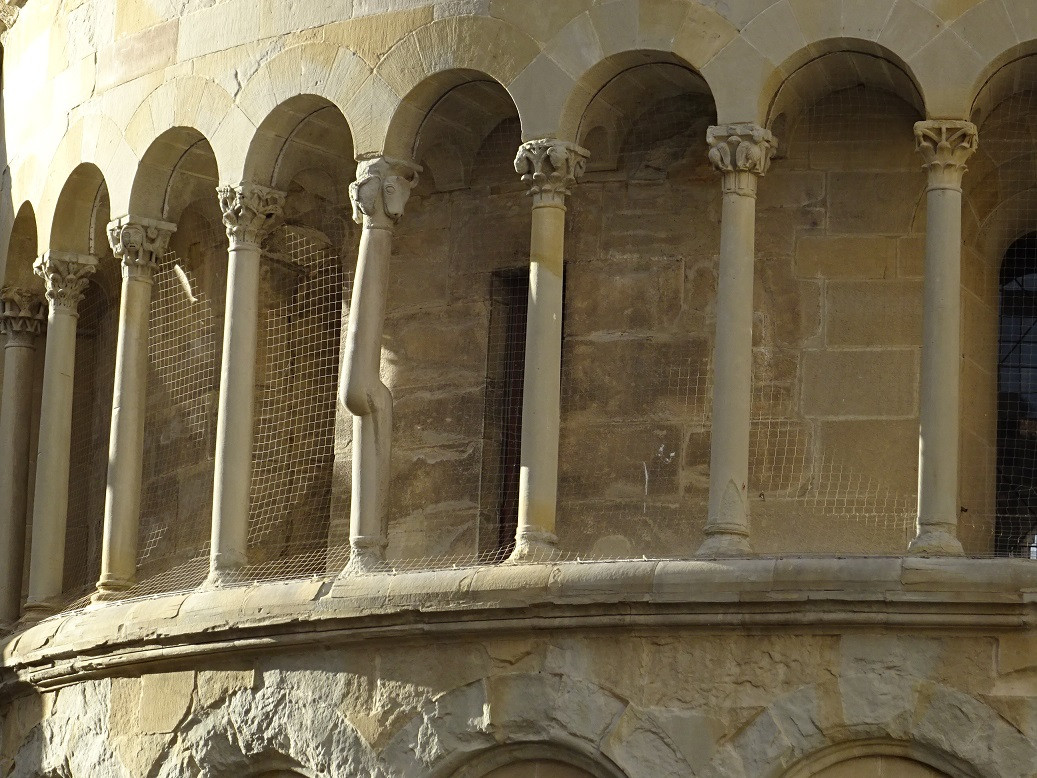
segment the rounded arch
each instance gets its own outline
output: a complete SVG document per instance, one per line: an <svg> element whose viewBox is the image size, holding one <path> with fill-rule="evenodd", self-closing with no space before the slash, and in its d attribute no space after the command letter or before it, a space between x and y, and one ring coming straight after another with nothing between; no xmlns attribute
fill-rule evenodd
<svg viewBox="0 0 1037 778"><path fill-rule="evenodd" d="M175 221L188 203L206 197L215 199L214 191L218 181L218 169L214 153L207 139L196 129L189 127L173 127L160 134L143 154L131 187L128 212L136 215L160 220Z"/></svg>
<svg viewBox="0 0 1037 778"><path fill-rule="evenodd" d="M53 154L39 194L29 198L38 204L37 212L40 248L58 248L51 232L57 224L56 218L59 199L78 168L85 165L97 170L105 184L113 212L126 213L130 188L139 157L129 146L114 123L104 117L91 115L76 122L68 129Z"/></svg>
<svg viewBox="0 0 1037 778"><path fill-rule="evenodd" d="M244 179L286 191L291 182L305 170L319 168L325 170L331 186L344 188L348 185L355 167L352 137L348 122L337 105L320 95L300 94L289 98L271 111L261 122L249 146L245 160ZM334 201L343 201L343 194L339 192Z"/></svg>
<svg viewBox="0 0 1037 778"><path fill-rule="evenodd" d="M1030 766L1037 763L1037 746L989 706L965 692L924 679L895 673L882 675L864 673L842 676L838 680L804 686L776 699L715 754L703 776L751 775L778 775L817 756L851 754L854 745L869 742L906 744L914 758L935 760L937 769L955 768L949 774L957 778L997 775L1006 778L1021 778L1030 774Z"/></svg>
<svg viewBox="0 0 1037 778"><path fill-rule="evenodd" d="M357 153L382 150L387 154L397 156L406 153L423 118L440 97L454 87L471 80L494 80L511 94L523 123L523 137L530 137L525 128L525 108L531 110L536 101L545 99L543 93L551 84L543 81L535 85L541 93L526 95L521 104L511 85L540 51L539 44L513 26L500 20L481 16L466 16L433 21L403 38L387 53L346 112L354 129ZM355 109L367 105L363 114ZM435 56L423 55L434 52Z"/></svg>
<svg viewBox="0 0 1037 778"><path fill-rule="evenodd" d="M510 776L531 775L533 770L538 778L626 778L625 774L605 757L592 758L576 750L549 742L529 742L512 744L488 749L476 755L460 768L451 774L449 778L506 778Z"/></svg>
<svg viewBox="0 0 1037 778"><path fill-rule="evenodd" d="M938 775L956 778L981 778L970 766L944 751L913 743L882 738L839 743L821 750L802 759L783 773L782 778L809 778L827 775L830 769L851 766L861 769L865 766L880 765L885 759L902 769L897 774L915 768L909 775L915 778L934 778Z"/></svg>
<svg viewBox="0 0 1037 778"><path fill-rule="evenodd" d="M804 110L829 94L858 86L874 88L893 94L914 108L920 119L926 116L925 101L918 81L905 61L888 48L867 40L839 38L826 40L791 55L778 70L786 75L762 96L766 106L764 114L766 126L777 131L782 128L783 118Z"/></svg>
<svg viewBox="0 0 1037 778"><path fill-rule="evenodd" d="M84 161L73 169L66 180L56 200L49 238L49 248L83 254L96 254L105 250L107 244L100 244L106 225L102 210L108 209L109 195L105 177L97 165Z"/></svg>
<svg viewBox="0 0 1037 778"><path fill-rule="evenodd" d="M30 202L26 201L19 207L12 226L9 238L3 277L3 284L33 289L42 289L42 283L33 271L33 264L39 253L35 212Z"/></svg>

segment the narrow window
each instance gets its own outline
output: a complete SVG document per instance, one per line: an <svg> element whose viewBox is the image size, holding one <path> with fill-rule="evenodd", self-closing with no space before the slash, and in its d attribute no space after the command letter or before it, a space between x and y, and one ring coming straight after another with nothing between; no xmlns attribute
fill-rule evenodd
<svg viewBox="0 0 1037 778"><path fill-rule="evenodd" d="M490 561L504 560L513 550L517 523L522 417L523 386L529 277L526 267L494 272L491 278L490 313L484 422L482 523L480 535L480 552Z"/></svg>
<svg viewBox="0 0 1037 778"><path fill-rule="evenodd" d="M1013 243L1005 254L1000 272L997 461L997 487L996 554L1035 557L1034 533L1037 528L1037 234L1029 234Z"/></svg>

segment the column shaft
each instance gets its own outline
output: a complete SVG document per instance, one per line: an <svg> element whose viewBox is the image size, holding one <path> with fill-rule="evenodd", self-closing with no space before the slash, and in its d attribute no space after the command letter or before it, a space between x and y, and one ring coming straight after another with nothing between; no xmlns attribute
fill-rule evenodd
<svg viewBox="0 0 1037 778"><path fill-rule="evenodd" d="M919 464L917 534L910 547L911 553L923 555L959 555L964 552L957 537L958 499L960 357L960 283L962 202L961 183L966 161L976 148L976 129L968 122L919 122L915 127L915 134L928 171L927 212L920 403Z"/></svg>
<svg viewBox="0 0 1037 778"><path fill-rule="evenodd" d="M3 323L7 338L4 351L3 400L0 406L0 451L6 452L6 466L0 469L0 625L16 622L20 615L25 540L30 434L35 346L35 339L40 328L40 301L27 295L11 296L11 301L5 294ZM16 306L17 312L9 311Z"/></svg>
<svg viewBox="0 0 1037 778"><path fill-rule="evenodd" d="M209 577L206 585L216 586L235 582L247 561L254 426L254 402L261 254L260 242L274 225L283 207L285 194L249 182L234 186L221 186L218 191L229 241L227 282L222 360L217 425Z"/></svg>
<svg viewBox="0 0 1037 778"><path fill-rule="evenodd" d="M565 206L559 201L534 204L532 215L530 277L525 351L516 550L518 558L529 559L539 554L550 560L557 542L555 534L559 453L560 407L560 379L562 339L563 273Z"/></svg>
<svg viewBox="0 0 1037 778"><path fill-rule="evenodd" d="M717 297L711 432L710 483L705 540L697 553L707 557L745 555L750 552L749 529L748 475L752 373L752 339L756 193L758 180L766 171L773 152L774 140L769 132L754 125L731 125L709 128L710 159L723 176L723 201Z"/></svg>
<svg viewBox="0 0 1037 778"><path fill-rule="evenodd" d="M72 410L78 303L96 266L96 258L48 252L36 265L37 273L45 277L49 306L44 371L41 398L41 411L34 499L28 597L25 610L27 618L38 618L54 612L63 587L71 439Z"/></svg>
<svg viewBox="0 0 1037 778"><path fill-rule="evenodd" d="M349 186L354 220L363 227L352 294L338 401L353 414L352 474L350 517L350 558L344 574L374 569L384 562L386 542L386 501L390 479L393 397L380 378L381 351L390 260L394 227L402 215L422 168L410 162L381 156L368 156L359 158L356 181Z"/></svg>

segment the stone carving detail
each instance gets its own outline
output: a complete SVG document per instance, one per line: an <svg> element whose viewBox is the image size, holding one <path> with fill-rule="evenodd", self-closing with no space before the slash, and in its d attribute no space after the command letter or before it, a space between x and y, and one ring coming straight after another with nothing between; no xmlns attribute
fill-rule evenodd
<svg viewBox="0 0 1037 778"><path fill-rule="evenodd" d="M354 221L369 228L390 229L401 219L412 190L417 185L422 168L414 163L383 156L361 158L358 164L356 181L349 186L349 193L352 204Z"/></svg>
<svg viewBox="0 0 1037 778"><path fill-rule="evenodd" d="M174 224L143 218L126 216L109 223L108 228L109 241L115 257L121 261L123 276L128 277L136 277L150 280L159 260L166 252L169 240L176 228Z"/></svg>
<svg viewBox="0 0 1037 778"><path fill-rule="evenodd" d="M54 309L76 315L78 304L83 298L85 290L96 268L97 260L93 256L56 251L49 251L34 263L34 272L44 280L47 300Z"/></svg>
<svg viewBox="0 0 1037 778"><path fill-rule="evenodd" d="M231 246L242 244L258 245L274 226L282 211L286 194L277 190L243 181L237 185L224 185L217 188L224 223Z"/></svg>
<svg viewBox="0 0 1037 778"><path fill-rule="evenodd" d="M530 187L529 194L536 198L561 204L584 173L589 155L587 150L573 143L554 139L540 139L523 143L518 150L514 164L515 169L521 176L521 180Z"/></svg>
<svg viewBox="0 0 1037 778"><path fill-rule="evenodd" d="M754 124L736 124L732 125L711 126L707 130L708 156L714 167L723 174L725 191L732 191L741 194L756 194L756 178L766 174L776 148L775 138L769 130Z"/></svg>
<svg viewBox="0 0 1037 778"><path fill-rule="evenodd" d="M0 329L8 338L8 344L31 345L33 337L41 332L45 313L45 306L39 295L28 290L14 287L5 287L0 290Z"/></svg>
<svg viewBox="0 0 1037 778"><path fill-rule="evenodd" d="M966 162L978 147L978 134L976 126L969 121L918 121L914 126L917 149L923 157L923 167L929 173L929 189L960 189L963 174L966 170Z"/></svg>

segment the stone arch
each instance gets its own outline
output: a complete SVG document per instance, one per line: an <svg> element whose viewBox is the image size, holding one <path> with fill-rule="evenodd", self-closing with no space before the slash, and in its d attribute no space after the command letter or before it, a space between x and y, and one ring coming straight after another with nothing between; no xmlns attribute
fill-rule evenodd
<svg viewBox="0 0 1037 778"><path fill-rule="evenodd" d="M390 775L424 775L447 778L480 774L463 772L466 765L493 764L494 754L515 754L527 759L539 749L606 778L622 778L626 775L691 775L692 769L667 727L647 711L639 708L602 687L583 679L551 674L515 674L482 679L453 690L422 706L410 721L403 725L380 753L383 770Z"/></svg>
<svg viewBox="0 0 1037 778"><path fill-rule="evenodd" d="M326 693L318 697L274 672L266 675L261 689L248 688L214 700L210 707L197 708L181 727L176 747L168 748L151 768L155 778L177 778L186 774L207 778L230 778L243 775L258 778L286 775L311 776L344 776L377 775L372 748L337 706L328 704L328 700L347 697L346 680L332 673L321 686Z"/></svg>
<svg viewBox="0 0 1037 778"><path fill-rule="evenodd" d="M940 769L951 769L955 778L995 775L1005 778L1024 778L1037 761L1037 745L990 707L965 692L921 678L895 673L880 675L863 673L844 676L834 681L804 686L775 700L717 752L701 775L754 778L802 775L784 772L817 755L853 753L845 750L866 741L898 744L916 758L929 759Z"/></svg>
<svg viewBox="0 0 1037 778"><path fill-rule="evenodd" d="M163 133L173 128L192 128L210 142L216 158L219 170L235 182L234 173L241 170L246 146L241 139L252 137L256 127L222 86L210 80L195 76L183 76L165 82L150 93L140 104L127 122L125 128L125 139L139 160Z"/></svg>
<svg viewBox="0 0 1037 778"><path fill-rule="evenodd" d="M55 217L59 196L79 165L89 165L98 171L106 185L113 213L125 213L138 157L126 142L116 125L108 119L97 116L88 116L78 121L68 129L53 155L39 195L31 199L38 204L37 212L40 247L58 248L52 235L56 224Z"/></svg>
<svg viewBox="0 0 1037 778"><path fill-rule="evenodd" d="M799 761L783 774L781 778L810 778L815 775L824 776L830 769L852 767L856 769L871 767L899 766L903 770L914 770L909 774L918 778L931 778L935 775L959 778L981 778L969 766L946 752L907 742L879 738L839 743L814 753Z"/></svg>
<svg viewBox="0 0 1037 778"><path fill-rule="evenodd" d="M25 200L19 208L13 222L8 239L3 278L3 284L38 290L42 290L42 282L34 275L32 265L39 253L38 245L36 215L31 203Z"/></svg>
<svg viewBox="0 0 1037 778"><path fill-rule="evenodd" d="M215 188L218 181L217 163L210 143L199 131L191 127L173 127L161 133L149 146L142 156L131 188L128 212L134 215L175 222L185 206L195 200L207 197L216 202Z"/></svg>
<svg viewBox="0 0 1037 778"><path fill-rule="evenodd" d="M547 778L552 775L561 778L625 778L624 774L609 760L593 759L577 751L546 742L530 742L513 744L489 749L475 756L449 777L454 778L502 778L508 776L531 776L535 773L535 778Z"/></svg>
<svg viewBox="0 0 1037 778"><path fill-rule="evenodd" d="M97 166L90 162L82 162L70 172L55 201L52 226L47 241L49 248L85 254L94 254L105 249L100 245L100 237L106 227L99 215L99 199L110 197L105 176Z"/></svg>
<svg viewBox="0 0 1037 778"><path fill-rule="evenodd" d="M527 94L539 97L537 109L524 115L524 130L528 136L553 136L574 139L584 112L602 86L623 71L635 65L653 61L662 61L680 64L700 74L714 93L719 84L704 69L714 56L737 37L737 28L715 10L696 3L673 2L669 0L622 0L583 13L571 20L546 46L543 52L515 79L514 90L517 100L525 101ZM545 95L543 85L553 85Z"/></svg>
<svg viewBox="0 0 1037 778"><path fill-rule="evenodd" d="M521 99L511 86L525 66L533 60L539 50L538 43L508 23L482 16L465 16L438 20L420 28L398 42L377 65L374 73L347 108L358 153L383 150L388 155L405 155L422 120L437 99L451 88L474 78L485 78L498 82L511 94L522 122L524 138L534 136L526 129L527 117L545 97L542 91L549 88L549 81L531 85Z"/></svg>

